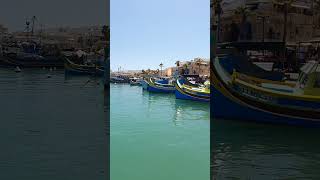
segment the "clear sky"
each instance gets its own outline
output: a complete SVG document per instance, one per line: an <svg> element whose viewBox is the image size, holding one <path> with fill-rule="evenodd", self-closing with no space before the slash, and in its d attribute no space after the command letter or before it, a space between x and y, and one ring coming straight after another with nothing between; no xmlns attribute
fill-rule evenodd
<svg viewBox="0 0 320 180"><path fill-rule="evenodd" d="M121 66L122 70L158 69L161 62L164 64L164 68L174 66L177 60L190 60L196 57L210 58L210 0L111 0L111 22L111 40L110 44L111 48L111 53L110 57L111 63L111 69L115 71Z"/></svg>
<svg viewBox="0 0 320 180"><path fill-rule="evenodd" d="M77 27L77 26L100 25L104 25L109 23L109 17L108 19L109 9L109 0L7 0L3 2L1 0L0 11L0 24L2 24L9 28L9 31L24 30L26 18L30 18L35 15L40 23L45 25L46 27L67 26L72 26Z"/></svg>

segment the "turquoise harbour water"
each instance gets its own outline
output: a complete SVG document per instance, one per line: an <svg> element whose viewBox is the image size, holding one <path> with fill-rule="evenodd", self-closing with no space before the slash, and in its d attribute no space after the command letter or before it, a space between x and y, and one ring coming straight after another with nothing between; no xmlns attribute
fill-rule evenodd
<svg viewBox="0 0 320 180"><path fill-rule="evenodd" d="M320 168L320 147L319 140L320 134L319 129L305 128L296 127L281 125L260 124L244 122L216 120L212 120L211 138L212 154L212 172L214 179L221 180L227 179L274 180L282 179L299 180L309 180L320 179L319 166Z"/></svg>
<svg viewBox="0 0 320 180"><path fill-rule="evenodd" d="M108 173L107 160L107 154L108 148L106 130L107 122L107 117L104 111L103 96L103 87L101 83L98 85L95 80L88 81L89 77L65 77L63 70L59 70L50 72L51 78L47 78L48 70L36 69L32 70L22 69L22 73L16 73L11 69L0 69L0 106L1 110L0 119L1 124L0 129L0 140L1 144L0 163L0 179L9 180L21 179L44 180L68 180L72 179L79 180L95 180L106 179Z"/></svg>
<svg viewBox="0 0 320 180"><path fill-rule="evenodd" d="M174 94L165 94L151 93L143 91L141 87L136 87L128 85L116 85L112 84L110 89L111 105L110 113L111 117L111 180L123 180L127 179L138 180L208 180L210 176L210 129L209 104L205 103L181 100L176 100Z"/></svg>

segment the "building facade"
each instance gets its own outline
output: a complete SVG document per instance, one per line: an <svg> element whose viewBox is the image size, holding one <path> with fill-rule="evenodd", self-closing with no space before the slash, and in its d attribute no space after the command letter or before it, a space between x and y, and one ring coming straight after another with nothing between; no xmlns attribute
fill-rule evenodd
<svg viewBox="0 0 320 180"><path fill-rule="evenodd" d="M209 59L199 58L194 58L193 60L187 61L177 61L176 65L177 66L168 68L165 70L165 74L168 76L172 76L180 74L198 75L203 76L210 76L210 63Z"/></svg>
<svg viewBox="0 0 320 180"><path fill-rule="evenodd" d="M320 36L320 3L316 0L293 0L292 3L285 4L283 0L222 0L221 4L222 8L220 32L219 35L219 41L224 42L239 40L262 41L283 41L285 29L284 26L286 18L286 35L285 40L289 43L305 41L311 40ZM249 34L249 36L241 37L242 32ZM238 39L231 37L238 33Z"/></svg>

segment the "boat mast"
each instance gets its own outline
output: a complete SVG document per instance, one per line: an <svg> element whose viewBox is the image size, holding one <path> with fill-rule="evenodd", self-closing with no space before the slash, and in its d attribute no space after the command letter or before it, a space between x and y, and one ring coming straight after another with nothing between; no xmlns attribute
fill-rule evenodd
<svg viewBox="0 0 320 180"><path fill-rule="evenodd" d="M27 33L27 37L29 40L30 36L30 22L27 18L25 22L26 26L24 31Z"/></svg>
<svg viewBox="0 0 320 180"><path fill-rule="evenodd" d="M34 31L35 27L36 16L33 16L32 19L32 24L31 35L33 36L34 35Z"/></svg>

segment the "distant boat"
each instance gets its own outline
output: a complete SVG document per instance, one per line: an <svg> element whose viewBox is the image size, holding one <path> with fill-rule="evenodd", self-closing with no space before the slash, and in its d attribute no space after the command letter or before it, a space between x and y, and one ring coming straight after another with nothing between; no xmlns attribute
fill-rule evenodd
<svg viewBox="0 0 320 180"><path fill-rule="evenodd" d="M2 66L17 67L15 66L31 68L53 67L63 67L64 63L63 59L57 51L59 51L58 50L51 47L52 52L45 53L41 53L41 49L45 47L46 46L40 47L40 45L36 45L35 43L24 42L22 43L13 45L9 45L5 46L5 52L4 50L0 59L0 65Z"/></svg>
<svg viewBox="0 0 320 180"><path fill-rule="evenodd" d="M142 84L141 83L141 79L137 78L131 78L130 81L130 85L133 86L141 86Z"/></svg>
<svg viewBox="0 0 320 180"><path fill-rule="evenodd" d="M88 75L103 76L104 74L104 69L101 67L94 65L83 65L77 64L73 62L66 57L65 58L65 62L64 64L66 73L77 75Z"/></svg>
<svg viewBox="0 0 320 180"><path fill-rule="evenodd" d="M110 77L110 82L113 83L127 83L127 80L121 77L113 76L114 77Z"/></svg>
<svg viewBox="0 0 320 180"><path fill-rule="evenodd" d="M188 81L187 79L182 77L177 79L175 85L175 95L177 99L181 99L197 101L208 102L210 101L210 82L208 81L203 85L196 85L189 82Z"/></svg>
<svg viewBox="0 0 320 180"><path fill-rule="evenodd" d="M16 74L17 73L21 72L21 70L18 65L15 69Z"/></svg>

